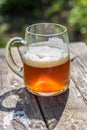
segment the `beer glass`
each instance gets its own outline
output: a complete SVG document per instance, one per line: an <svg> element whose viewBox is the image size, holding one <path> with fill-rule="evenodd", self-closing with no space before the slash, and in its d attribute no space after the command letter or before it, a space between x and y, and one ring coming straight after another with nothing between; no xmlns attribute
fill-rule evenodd
<svg viewBox="0 0 87 130"><path fill-rule="evenodd" d="M12 39L8 41L6 48L6 59L8 64L13 71L18 75L24 79L24 82L25 86L29 91L30 92L36 95L47 96L51 96L59 94L67 90L69 86L70 78L70 59L69 44L67 28L64 26L59 24L51 23L38 23L27 27L25 31L25 39L18 37L12 38ZM23 69L22 69L15 64L13 60L11 48L14 46L23 46L23 51L22 55L23 63Z"/></svg>

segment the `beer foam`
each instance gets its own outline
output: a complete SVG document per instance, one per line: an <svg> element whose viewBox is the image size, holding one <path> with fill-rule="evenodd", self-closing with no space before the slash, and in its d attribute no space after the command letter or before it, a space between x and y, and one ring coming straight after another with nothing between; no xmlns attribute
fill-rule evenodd
<svg viewBox="0 0 87 130"><path fill-rule="evenodd" d="M48 43L47 45L47 42L45 42L41 44L40 43L36 44L38 43L34 44L34 43L30 46L28 47L23 57L24 62L28 65L35 67L42 68L52 67L60 65L65 63L69 59L69 55L68 52L64 51L64 50L57 47L57 45L55 46L52 45L54 44L50 44Z"/></svg>

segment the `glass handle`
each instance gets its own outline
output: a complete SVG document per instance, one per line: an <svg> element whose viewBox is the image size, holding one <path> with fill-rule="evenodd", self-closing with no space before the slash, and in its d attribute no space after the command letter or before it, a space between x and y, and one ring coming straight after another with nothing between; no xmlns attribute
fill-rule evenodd
<svg viewBox="0 0 87 130"><path fill-rule="evenodd" d="M23 78L23 71L22 67L17 66L14 61L12 54L12 52L11 48L13 47L17 47L24 46L24 45L26 42L23 38L19 37L15 37L15 38L10 39L7 44L6 47L6 59L7 63L13 72L14 72L22 78Z"/></svg>

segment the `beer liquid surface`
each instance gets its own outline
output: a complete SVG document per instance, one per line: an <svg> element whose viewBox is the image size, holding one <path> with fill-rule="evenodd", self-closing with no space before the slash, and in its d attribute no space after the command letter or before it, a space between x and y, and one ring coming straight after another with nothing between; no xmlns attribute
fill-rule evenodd
<svg viewBox="0 0 87 130"><path fill-rule="evenodd" d="M56 46L54 46L50 44L32 44L32 45L28 47L23 57L24 65L24 80L26 87L33 91L33 92L38 93L55 93L59 92L65 88L67 88L69 84L69 71L70 71L69 67L70 65L69 56L68 52L63 50Z"/></svg>

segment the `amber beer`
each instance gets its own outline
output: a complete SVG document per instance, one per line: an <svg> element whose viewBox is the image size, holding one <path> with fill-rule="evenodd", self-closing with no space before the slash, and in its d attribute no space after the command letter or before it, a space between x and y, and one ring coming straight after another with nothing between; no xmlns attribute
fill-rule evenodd
<svg viewBox="0 0 87 130"><path fill-rule="evenodd" d="M69 54L63 50L58 48L59 47L54 47L50 45L36 46L30 46L27 50L23 57L24 65L24 78L25 86L32 92L36 94L41 94L46 95L46 94L48 95L60 93L66 89L67 88L68 88L70 77L69 78L70 70L70 65Z"/></svg>

